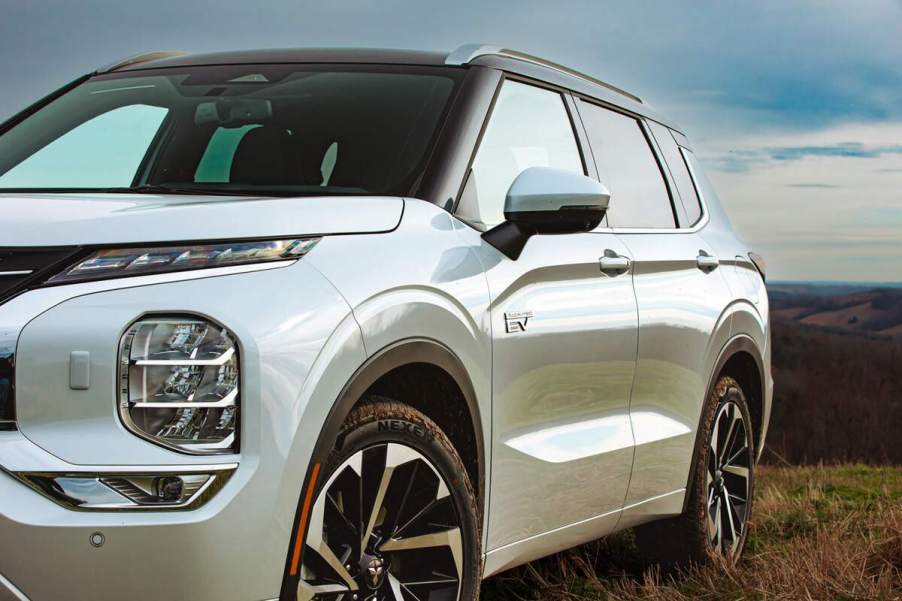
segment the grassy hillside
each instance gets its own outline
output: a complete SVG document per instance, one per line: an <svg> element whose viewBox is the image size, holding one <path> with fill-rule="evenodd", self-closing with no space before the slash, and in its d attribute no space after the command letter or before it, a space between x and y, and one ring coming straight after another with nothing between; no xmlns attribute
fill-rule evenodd
<svg viewBox="0 0 902 601"><path fill-rule="evenodd" d="M902 599L902 467L870 467L857 465L837 467L760 467L752 528L747 553L738 568L715 567L664 577L641 562L628 531L493 577L483 585L482 601L528 601L627 600L686 601L693 599L765 599L769 600L830 599L883 600Z"/></svg>

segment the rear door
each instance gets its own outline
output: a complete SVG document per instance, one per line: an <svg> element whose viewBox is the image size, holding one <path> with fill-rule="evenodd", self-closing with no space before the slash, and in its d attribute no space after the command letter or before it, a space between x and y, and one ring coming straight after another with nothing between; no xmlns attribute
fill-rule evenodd
<svg viewBox="0 0 902 601"><path fill-rule="evenodd" d="M633 260L633 279L639 311L638 355L630 407L631 423L636 442L635 457L626 506L671 493L675 512L681 508L682 492L686 485L698 422L708 383L708 359L713 330L730 299L726 284L718 270L719 260L696 232L703 219L697 204L694 209L686 190L686 203L678 193L668 165L660 157L658 144L649 126L641 119L581 100L579 107L601 179L613 193L608 218L612 230L629 250ZM670 145L674 141L665 127L659 133L667 132Z"/></svg>
<svg viewBox="0 0 902 601"><path fill-rule="evenodd" d="M515 262L482 241L480 251L491 295L490 315L493 341L493 383L492 476L487 551L599 516L606 516L581 526L575 534L584 540L604 534L616 524L629 481L633 442L628 410L637 341L637 312L629 269L601 270L600 257L627 257L627 249L614 234L533 235ZM500 224L506 191L518 173L531 166L549 166L586 173L564 97L560 93L507 79L501 88L474 162L457 215L480 229ZM523 558L542 555L549 549L522 549Z"/></svg>

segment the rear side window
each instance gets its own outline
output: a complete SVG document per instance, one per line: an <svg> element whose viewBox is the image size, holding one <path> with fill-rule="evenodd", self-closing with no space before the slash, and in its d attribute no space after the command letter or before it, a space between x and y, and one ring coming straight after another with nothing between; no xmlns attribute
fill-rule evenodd
<svg viewBox="0 0 902 601"><path fill-rule="evenodd" d="M699 221L702 215L702 207L682 152L670 130L666 127L650 121L650 127L669 168L672 178L676 185L687 217L686 224L680 224L684 227L691 227Z"/></svg>
<svg viewBox="0 0 902 601"><path fill-rule="evenodd" d="M599 173L599 178L611 191L611 204L608 213L608 220L612 227L627 228L675 228L675 220L669 193L659 166L639 121L634 118L596 105L581 101L579 107Z"/></svg>
<svg viewBox="0 0 902 601"><path fill-rule="evenodd" d="M551 167L573 171L582 174L584 170L571 122L563 99L559 93L509 80L503 84L472 167L472 171L457 213L460 218L481 229L494 227L504 221L503 209L507 192L514 179L525 169L536 166Z"/></svg>

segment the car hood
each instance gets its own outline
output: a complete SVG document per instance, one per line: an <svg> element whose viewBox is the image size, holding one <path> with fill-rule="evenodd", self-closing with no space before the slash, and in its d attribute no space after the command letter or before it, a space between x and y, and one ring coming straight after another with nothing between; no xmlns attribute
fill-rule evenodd
<svg viewBox="0 0 902 601"><path fill-rule="evenodd" d="M404 201L399 197L337 196L282 198L124 194L0 194L0 247L35 246L104 245L127 243L194 241L271 237L275 238L319 234L377 233L396 229L402 216Z"/></svg>

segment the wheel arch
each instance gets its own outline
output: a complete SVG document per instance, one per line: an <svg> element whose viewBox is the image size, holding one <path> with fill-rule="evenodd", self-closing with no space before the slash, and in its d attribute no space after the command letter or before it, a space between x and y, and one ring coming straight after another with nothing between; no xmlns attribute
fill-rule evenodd
<svg viewBox="0 0 902 601"><path fill-rule="evenodd" d="M342 426L349 414L372 393L388 396L398 391L399 376L410 375L417 371L446 379L445 384L452 383L459 394L460 407L446 403L442 409L446 412L435 419L437 412L424 409L424 403L411 404L438 423L456 446L461 437L470 437L471 443L465 453L470 457L461 457L470 474L478 498L477 507L484 507L486 465L482 421L475 389L463 362L451 349L436 340L428 338L407 338L388 345L371 355L354 373L347 382L331 408L315 443L293 523L290 541L295 545L299 536L305 536L302 513L305 505L305 493L313 493L324 479L318 477L319 466L324 465ZM292 573L292 557L290 552L286 562L280 599L294 599L293 593L297 585L297 575ZM467 410L469 428L447 431L448 416L463 407ZM478 518L481 524L484 518L480 514ZM406 402L403 398L395 400Z"/></svg>
<svg viewBox="0 0 902 601"><path fill-rule="evenodd" d="M342 425L352 410L370 394L381 394L413 406L434 419L440 408L430 408L426 402L396 397L408 395L398 390L396 377L400 374L411 374L418 372L448 378L444 384L453 384L460 396L459 400L466 408L473 455L470 460L475 462L473 484L481 501L484 494L484 481L485 463L483 429L475 390L463 363L451 349L436 340L425 338L410 338L393 343L373 354L353 375L332 407L315 445L311 463L324 461L331 449ZM460 433L443 429L453 443ZM439 416L437 422L441 427L446 420Z"/></svg>
<svg viewBox="0 0 902 601"><path fill-rule="evenodd" d="M717 382L722 375L729 374L737 380L745 393L753 423L756 459L760 457L763 440L764 397L766 373L763 356L754 339L745 333L733 336L722 348L713 367L704 398L706 404ZM700 439L703 430L701 421L706 413L702 410L696 430L696 439L693 449L692 466L696 464L702 443ZM687 480L687 490L691 487L694 474L690 469ZM684 512L688 499L688 494L684 502Z"/></svg>

